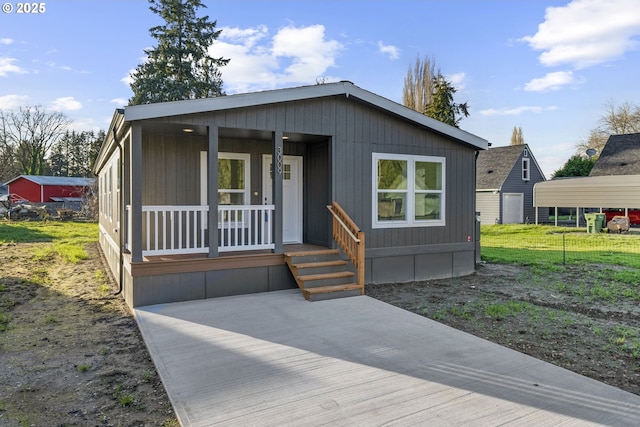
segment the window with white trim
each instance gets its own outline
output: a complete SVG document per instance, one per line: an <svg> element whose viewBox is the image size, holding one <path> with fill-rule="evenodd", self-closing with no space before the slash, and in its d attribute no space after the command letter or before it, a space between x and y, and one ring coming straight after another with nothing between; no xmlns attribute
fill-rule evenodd
<svg viewBox="0 0 640 427"><path fill-rule="evenodd" d="M528 158L522 158L522 180L527 181L531 180L530 179L530 159Z"/></svg>
<svg viewBox="0 0 640 427"><path fill-rule="evenodd" d="M445 225L445 157L403 155L380 153L373 153L373 228L386 228L436 226Z"/></svg>
<svg viewBox="0 0 640 427"><path fill-rule="evenodd" d="M219 153L218 158L218 203L221 205L242 205L249 204L250 196L249 192L250 188L250 177L249 173L250 167L250 154L246 153Z"/></svg>

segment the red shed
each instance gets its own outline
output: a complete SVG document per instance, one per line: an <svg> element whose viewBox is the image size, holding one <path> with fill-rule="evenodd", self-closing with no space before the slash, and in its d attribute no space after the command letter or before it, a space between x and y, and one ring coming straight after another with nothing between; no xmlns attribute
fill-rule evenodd
<svg viewBox="0 0 640 427"><path fill-rule="evenodd" d="M94 182L94 178L70 177L44 176L25 175L21 175L5 183L8 187L10 195L36 203L52 202L64 200L82 198Z"/></svg>

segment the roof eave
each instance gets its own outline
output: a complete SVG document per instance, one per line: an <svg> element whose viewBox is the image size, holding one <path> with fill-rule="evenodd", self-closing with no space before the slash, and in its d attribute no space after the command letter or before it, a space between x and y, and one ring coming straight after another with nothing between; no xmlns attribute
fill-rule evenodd
<svg viewBox="0 0 640 427"><path fill-rule="evenodd" d="M448 136L479 149L488 149L488 141L458 128L446 124L417 112L381 96L365 90L347 81L342 82L273 90L201 99L167 102L132 106L124 108L124 118L126 122L181 115L250 107L254 106L341 95L348 98L352 96L362 101L419 124L437 132Z"/></svg>

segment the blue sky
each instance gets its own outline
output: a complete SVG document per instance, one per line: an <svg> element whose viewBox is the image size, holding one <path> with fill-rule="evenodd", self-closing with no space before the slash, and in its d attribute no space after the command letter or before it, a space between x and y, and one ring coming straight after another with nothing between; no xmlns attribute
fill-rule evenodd
<svg viewBox="0 0 640 427"><path fill-rule="evenodd" d="M607 103L640 105L640 3L636 0L548 0L508 1L452 0L286 1L202 0L208 7L201 12L216 21L223 34L210 49L212 56L232 59L222 71L226 94L312 84L318 79L329 81L345 80L400 103L404 77L418 56L432 58L441 72L457 86L456 102L469 102L471 115L459 123L461 128L489 140L494 147L508 145L514 125L522 127L523 135L547 177L576 152L576 145L588 137L590 130L598 126ZM0 110L39 104L49 111L61 111L73 120L74 130L106 129L115 108L125 105L132 93L128 85L129 73L144 60L144 49L154 46L148 30L162 21L149 10L147 0L51 0L44 2L44 13L17 14L18 2L2 0L4 13L0 13Z"/></svg>

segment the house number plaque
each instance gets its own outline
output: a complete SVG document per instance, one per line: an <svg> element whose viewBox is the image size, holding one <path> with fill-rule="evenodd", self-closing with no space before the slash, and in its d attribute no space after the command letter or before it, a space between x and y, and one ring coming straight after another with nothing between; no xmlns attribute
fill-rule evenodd
<svg viewBox="0 0 640 427"><path fill-rule="evenodd" d="M276 158L276 162L277 174L282 176L283 172L283 158L282 147L278 147L277 149Z"/></svg>

